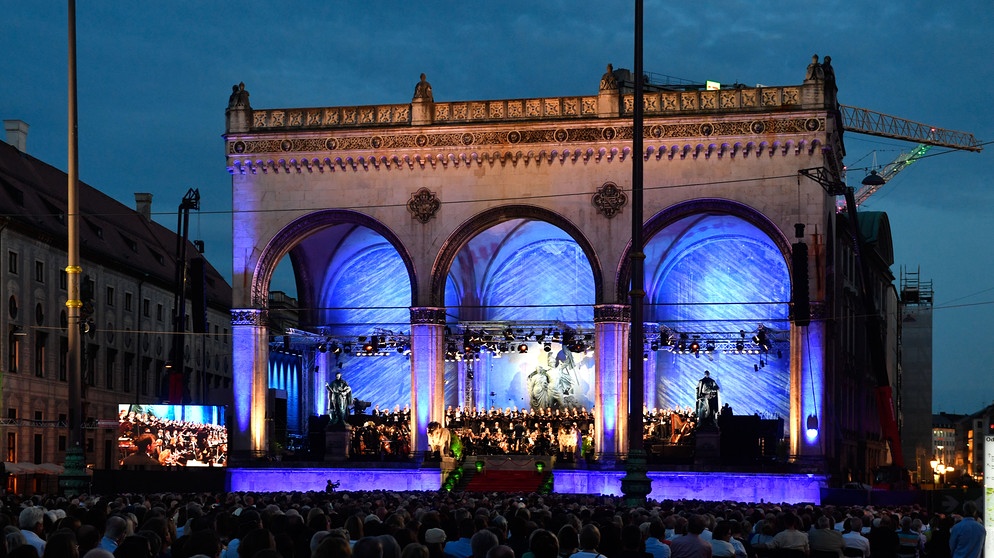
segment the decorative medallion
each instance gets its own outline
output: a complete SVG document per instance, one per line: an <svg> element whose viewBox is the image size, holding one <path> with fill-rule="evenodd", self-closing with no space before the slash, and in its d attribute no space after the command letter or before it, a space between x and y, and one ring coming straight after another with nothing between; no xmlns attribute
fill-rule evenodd
<svg viewBox="0 0 994 558"><path fill-rule="evenodd" d="M755 121L750 124L750 128L753 134L761 134L765 132L766 128L765 123L761 121Z"/></svg>
<svg viewBox="0 0 994 558"><path fill-rule="evenodd" d="M514 130L509 132L507 138L510 143L515 144L521 141L521 135L519 131Z"/></svg>
<svg viewBox="0 0 994 558"><path fill-rule="evenodd" d="M292 146L292 142L289 139L285 139L280 142L280 147L282 151L287 152L291 150Z"/></svg>
<svg viewBox="0 0 994 558"><path fill-rule="evenodd" d="M820 123L818 119L814 118L810 118L805 121L805 129L810 132L818 131L820 128Z"/></svg>
<svg viewBox="0 0 994 558"><path fill-rule="evenodd" d="M463 134L462 135L461 140L464 146L465 145L471 145L473 142L473 134L472 134L468 132Z"/></svg>
<svg viewBox="0 0 994 558"><path fill-rule="evenodd" d="M383 143L383 139L379 136L373 136L370 141L371 141L371 146L375 149L377 149L381 147Z"/></svg>
<svg viewBox="0 0 994 558"><path fill-rule="evenodd" d="M714 125L710 123L703 123L699 128L701 135L706 136L711 136L715 131Z"/></svg>
<svg viewBox="0 0 994 558"><path fill-rule="evenodd" d="M329 150L333 150L337 149L338 143L336 139L334 138L328 138L325 142L325 147Z"/></svg>
<svg viewBox="0 0 994 558"><path fill-rule="evenodd" d="M616 130L612 127L607 127L602 130L602 138L606 140L613 140L616 136Z"/></svg>
<svg viewBox="0 0 994 558"><path fill-rule="evenodd" d="M242 141L238 141L234 143L234 145L233 149L235 153L244 153L246 147L244 142Z"/></svg>
<svg viewBox="0 0 994 558"><path fill-rule="evenodd" d="M428 136L424 134L418 134L415 139L415 144L419 147L425 147L428 143Z"/></svg>
<svg viewBox="0 0 994 558"><path fill-rule="evenodd" d="M662 137L662 133L663 131L662 126L658 125L654 125L649 128L648 133L649 137L658 138Z"/></svg>
<svg viewBox="0 0 994 558"><path fill-rule="evenodd" d="M597 208L598 212L610 219L617 215L627 203L627 196L614 182L607 182L602 185L592 197L592 204Z"/></svg>
<svg viewBox="0 0 994 558"><path fill-rule="evenodd" d="M441 203L435 193L432 192L423 186L418 192L413 193L407 205L408 208L414 217L422 223L426 223L434 217L440 207Z"/></svg>
<svg viewBox="0 0 994 558"><path fill-rule="evenodd" d="M568 133L565 129L556 129L554 133L554 137L555 141L560 142L565 142L568 138Z"/></svg>

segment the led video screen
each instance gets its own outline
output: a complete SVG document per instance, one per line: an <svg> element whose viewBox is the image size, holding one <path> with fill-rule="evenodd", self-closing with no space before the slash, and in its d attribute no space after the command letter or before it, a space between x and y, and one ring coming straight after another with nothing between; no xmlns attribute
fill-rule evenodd
<svg viewBox="0 0 994 558"><path fill-rule="evenodd" d="M161 467L207 467L226 466L228 458L227 431L225 424L225 408L219 406L174 405L119 405L118 464L124 468L143 469Z"/></svg>

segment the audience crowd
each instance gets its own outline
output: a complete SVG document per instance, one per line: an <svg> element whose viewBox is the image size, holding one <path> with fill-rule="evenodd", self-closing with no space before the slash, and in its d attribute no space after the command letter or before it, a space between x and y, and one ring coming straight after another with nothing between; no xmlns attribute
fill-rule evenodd
<svg viewBox="0 0 994 558"><path fill-rule="evenodd" d="M974 503L966 502L960 515L930 514L916 506L891 509L752 503L685 501L651 501L638 507L626 507L619 498L605 496L427 492L328 492L316 493L124 494L111 497L85 496L78 498L5 496L0 518L3 534L0 558L583 558L762 558L766 557L961 558L981 558L985 532Z"/></svg>

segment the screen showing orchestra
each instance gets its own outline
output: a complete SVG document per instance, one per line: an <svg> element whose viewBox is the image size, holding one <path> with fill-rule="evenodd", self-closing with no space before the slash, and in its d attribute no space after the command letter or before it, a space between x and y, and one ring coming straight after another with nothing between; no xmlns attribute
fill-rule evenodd
<svg viewBox="0 0 994 558"><path fill-rule="evenodd" d="M119 405L119 464L122 468L143 469L162 467L223 466L227 465L227 430L225 426L224 407L187 405Z"/></svg>

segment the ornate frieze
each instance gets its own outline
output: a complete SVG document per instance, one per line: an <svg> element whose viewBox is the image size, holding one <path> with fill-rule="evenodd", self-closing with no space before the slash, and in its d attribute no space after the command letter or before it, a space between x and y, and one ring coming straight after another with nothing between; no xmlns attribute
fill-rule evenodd
<svg viewBox="0 0 994 558"><path fill-rule="evenodd" d="M327 153L331 155L344 152L382 150L407 150L423 148L437 148L452 149L473 146L479 148L537 146L544 144L584 144L617 140L631 140L633 127L622 125L593 125L578 127L549 126L518 129L492 129L477 131L422 131L407 133L383 133L371 130L366 134L320 137L240 138L227 141L228 156L270 153ZM708 138L724 136L763 136L760 141L772 134L820 133L825 131L825 118L778 118L761 120L749 119L708 122L655 123L647 122L644 131L644 139L683 139L703 136Z"/></svg>
<svg viewBox="0 0 994 558"><path fill-rule="evenodd" d="M596 192L592 197L592 204L597 208L598 212L610 219L617 215L627 203L628 196L614 182L606 182L598 188Z"/></svg>
<svg viewBox="0 0 994 558"><path fill-rule="evenodd" d="M611 322L631 322L631 307L628 305L614 304L600 304L594 306L594 323Z"/></svg>
<svg viewBox="0 0 994 558"><path fill-rule="evenodd" d="M446 322L446 309L437 307L413 307L410 309L411 323L413 325L421 324L426 325L444 325Z"/></svg>
<svg viewBox="0 0 994 558"><path fill-rule="evenodd" d="M431 220L435 215L440 207L441 203L436 194L424 187L413 193L407 205L408 209L417 220L424 224Z"/></svg>
<svg viewBox="0 0 994 558"><path fill-rule="evenodd" d="M268 319L268 310L264 309L231 309L231 317L232 315L231 324L234 326L266 326Z"/></svg>

